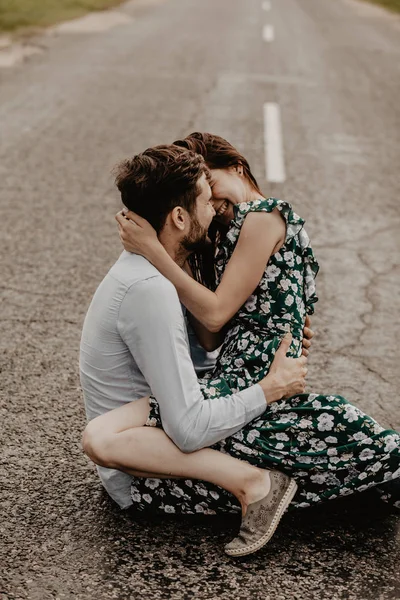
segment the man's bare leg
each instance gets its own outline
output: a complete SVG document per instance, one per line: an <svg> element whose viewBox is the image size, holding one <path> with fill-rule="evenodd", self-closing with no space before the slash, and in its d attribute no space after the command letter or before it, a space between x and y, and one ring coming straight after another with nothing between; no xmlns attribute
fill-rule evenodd
<svg viewBox="0 0 400 600"><path fill-rule="evenodd" d="M249 504L256 502L268 494L270 487L269 471L257 468L245 462L209 448L190 453L183 453L170 439L162 429L144 426L148 417L149 411L148 398L143 398L118 408L96 418L89 423L83 435L83 446L86 453L95 463L105 467L118 469L135 476L170 478L187 478L204 480L222 487L237 497L242 507L242 513L245 514Z"/></svg>

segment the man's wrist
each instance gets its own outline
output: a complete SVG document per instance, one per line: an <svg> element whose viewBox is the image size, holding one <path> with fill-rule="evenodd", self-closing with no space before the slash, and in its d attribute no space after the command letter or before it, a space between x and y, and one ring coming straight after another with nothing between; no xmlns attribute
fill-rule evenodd
<svg viewBox="0 0 400 600"><path fill-rule="evenodd" d="M270 373L262 380L259 384L263 391L267 404L270 404L280 399L284 396L285 392L284 386L282 384L274 375Z"/></svg>

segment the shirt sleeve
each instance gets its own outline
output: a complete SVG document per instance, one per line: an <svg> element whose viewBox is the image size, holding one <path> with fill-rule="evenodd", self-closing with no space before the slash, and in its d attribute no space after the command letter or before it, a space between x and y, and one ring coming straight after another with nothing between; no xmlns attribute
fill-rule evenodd
<svg viewBox="0 0 400 600"><path fill-rule="evenodd" d="M191 360L184 320L177 293L172 284L160 275L134 284L129 288L120 306L118 328L122 337L158 402L164 431L183 452L190 452L213 444L240 430L244 425L261 415L266 409L266 401L261 387L257 384L235 394L209 399L204 398Z"/></svg>

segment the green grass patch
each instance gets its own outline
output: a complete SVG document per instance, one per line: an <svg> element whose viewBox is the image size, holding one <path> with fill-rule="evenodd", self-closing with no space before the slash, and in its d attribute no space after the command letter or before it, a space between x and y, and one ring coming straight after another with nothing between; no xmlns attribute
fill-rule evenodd
<svg viewBox="0 0 400 600"><path fill-rule="evenodd" d="M400 0L368 0L368 1L382 6L392 11L396 12L400 12Z"/></svg>
<svg viewBox="0 0 400 600"><path fill-rule="evenodd" d="M122 2L122 0L0 0L0 31L9 32L22 29L46 27L58 22L75 18L92 11L107 9Z"/></svg>

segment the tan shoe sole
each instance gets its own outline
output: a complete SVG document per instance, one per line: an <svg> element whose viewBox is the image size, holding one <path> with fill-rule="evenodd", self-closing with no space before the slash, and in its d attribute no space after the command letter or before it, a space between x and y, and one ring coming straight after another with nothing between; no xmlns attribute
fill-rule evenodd
<svg viewBox="0 0 400 600"><path fill-rule="evenodd" d="M296 482L292 479L284 495L281 500L277 510L269 528L265 534L255 542L252 544L243 548L235 550L225 549L226 554L233 556L243 556L251 554L257 551L267 544L275 532L282 517L297 491L298 487Z"/></svg>

